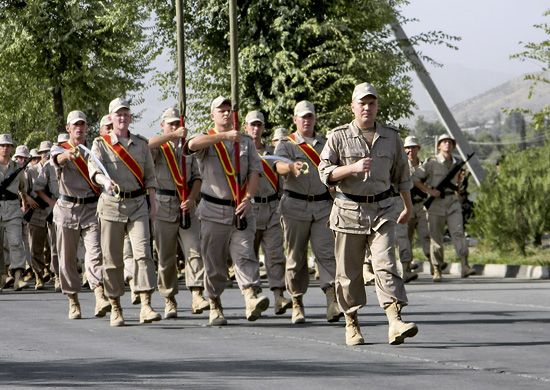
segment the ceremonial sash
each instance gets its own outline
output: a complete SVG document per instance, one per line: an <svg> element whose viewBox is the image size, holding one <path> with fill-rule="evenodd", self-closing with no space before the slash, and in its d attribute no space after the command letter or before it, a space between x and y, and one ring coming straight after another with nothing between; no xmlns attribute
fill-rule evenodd
<svg viewBox="0 0 550 390"><path fill-rule="evenodd" d="M177 161L174 149L170 142L166 142L160 146L168 165L170 172L178 193L180 200L186 199L187 190L187 186L186 179L183 174Z"/></svg>
<svg viewBox="0 0 550 390"><path fill-rule="evenodd" d="M245 195L244 194L246 187L246 183L243 183L243 186L239 188L236 176L236 172L233 166L231 159L227 150L223 142L221 141L213 145L218 155L221 164L225 174L226 179L231 190L232 194L234 200L237 201L237 196L239 189L241 195ZM208 132L209 135L214 135L218 133L214 129L210 129Z"/></svg>
<svg viewBox="0 0 550 390"><path fill-rule="evenodd" d="M96 195L99 195L101 192L101 188L97 186L93 183L89 177L89 172L87 163L80 152L73 162L76 165L77 169L82 176ZM75 148L76 147L69 142L71 141L66 141L58 145L68 150Z"/></svg>
<svg viewBox="0 0 550 390"><path fill-rule="evenodd" d="M305 142L301 143L296 142L296 137L294 133L290 135L286 138L290 139L290 141L298 146L304 153L314 165L317 168L321 160L319 155L315 149L310 145Z"/></svg>
<svg viewBox="0 0 550 390"><path fill-rule="evenodd" d="M146 188L145 187L144 180L144 173L142 168L122 145L120 142L114 145L112 143L110 134L107 134L100 137L108 147L127 167L135 177L138 181L142 189Z"/></svg>
<svg viewBox="0 0 550 390"><path fill-rule="evenodd" d="M271 185L272 185L276 192L279 190L278 183L278 176L277 174L269 164L260 156L263 168L264 174L264 175Z"/></svg>

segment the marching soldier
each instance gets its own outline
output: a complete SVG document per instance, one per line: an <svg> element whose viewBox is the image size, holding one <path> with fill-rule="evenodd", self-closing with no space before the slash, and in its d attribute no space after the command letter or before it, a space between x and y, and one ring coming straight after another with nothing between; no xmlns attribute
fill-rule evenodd
<svg viewBox="0 0 550 390"><path fill-rule="evenodd" d="M256 193L260 173L262 169L261 162L250 137L235 130L231 114L231 101L221 96L211 102L211 117L215 126L205 134L198 134L189 139L187 146L188 151L195 154L199 162L202 178L201 199L197 211L201 224L201 252L203 256L205 271L204 283L210 302L209 325L227 325L220 297L226 286L228 274L227 260L230 256L234 265L236 280L244 296L246 305L245 314L248 321L256 321L269 306L269 298L259 294L260 288L259 263L254 253L254 238L256 227L256 219L252 209L252 201ZM233 157L236 143L240 143L240 172L236 171ZM242 178L244 186L237 179ZM238 199L243 199L237 204Z"/></svg>
<svg viewBox="0 0 550 390"><path fill-rule="evenodd" d="M66 128L69 135L69 140L53 147L51 151L51 162L56 171L59 187L58 197L53 209L53 221L57 228L57 246L59 253L59 275L61 290L69 298L69 319L81 319L81 309L77 294L81 291L81 282L77 267L77 252L81 237L85 248L84 266L87 280L95 295L96 301L94 313L95 317L104 317L110 309L110 304L105 297L102 282L102 258L100 244L100 232L96 213L99 196L101 189L90 180L87 162L77 145L85 145L87 132L87 119L84 113L80 111L72 111L68 114Z"/></svg>
<svg viewBox="0 0 550 390"><path fill-rule="evenodd" d="M14 145L10 134L0 134L0 185L3 189L0 193L0 243L4 244L4 234L7 240L9 246L10 260L10 269L14 277L13 290L20 291L27 286L22 277L25 266L25 255L23 243L21 226L22 222L22 213L19 196L25 196L26 192L26 184L24 176L23 168L19 167L17 163L11 160L11 155ZM0 257L0 288L2 288L6 279L3 253Z"/></svg>
<svg viewBox="0 0 550 390"><path fill-rule="evenodd" d="M245 118L247 133L253 140L262 163L263 171L260 175L257 193L254 199L253 209L256 216L256 230L254 247L257 258L261 246L264 253L266 270L270 288L273 292L275 300L274 306L275 314L283 314L292 306L292 302L284 297L285 283L285 265L286 261L284 253L283 238L278 209L279 201L279 178L270 161L263 159L263 156L273 155L273 147L262 144L262 138L265 122L263 114L258 111L250 111Z"/></svg>
<svg viewBox="0 0 550 390"><path fill-rule="evenodd" d="M306 100L296 104L294 111L294 121L297 130L281 141L275 150L275 154L291 161L276 161L276 169L279 174L284 176L284 194L280 202L285 244L287 249L286 280L287 289L292 297L293 304L291 321L295 324L305 322L303 299L309 284L309 274L307 258L308 243L311 242L312 249L318 264L320 279L320 285L326 296L327 307L326 316L328 322L337 322L342 314L339 309L336 300L334 286L336 261L334 255L334 237L327 225L332 203L332 198L326 186L321 182L317 168L320 161L319 154L325 144L325 138L315 133L316 119L314 105Z"/></svg>
<svg viewBox="0 0 550 390"><path fill-rule="evenodd" d="M105 115L101 118L100 122L99 135L102 136L109 133L112 130L113 126L112 122L109 115Z"/></svg>
<svg viewBox="0 0 550 390"><path fill-rule="evenodd" d="M425 193L435 198L428 210L428 224L430 236L430 257L433 268L433 282L441 282L441 272L446 264L444 258L443 236L447 225L457 254L461 261L462 266L461 275L463 279L476 273L468 264L468 258L469 252L464 230L461 204L456 192L458 188L457 177L453 178L451 185L442 192L438 191L435 187L440 183L460 160L453 156L452 153L456 145L454 138L447 134L439 135L437 146L438 154L424 162L415 172L413 178L415 186Z"/></svg>
<svg viewBox="0 0 550 390"><path fill-rule="evenodd" d="M103 269L104 291L111 304L110 326L124 326L124 320L119 298L124 294L124 274L123 251L124 234L127 232L131 242L133 257L136 264L136 272L135 289L140 295L141 304L140 323L147 323L160 320L161 316L151 308L151 296L156 287L155 268L151 252L149 218L154 222L156 214L155 189L157 185L152 158L148 146L148 141L143 137L130 132L129 127L132 121L129 102L118 97L109 103L109 113L114 129L106 135L95 138L92 147L92 155L89 159L89 173L93 183L103 187L97 207L101 231L101 247L103 255ZM150 211L146 199L147 193L150 201Z"/></svg>
<svg viewBox="0 0 550 390"><path fill-rule="evenodd" d="M180 115L178 109L170 108L163 113L161 124L163 134L150 138L149 144L155 165L155 171L159 188L156 190L157 207L158 212L154 229L155 239L159 258L158 271L158 286L160 294L165 297L165 318L177 318L177 304L175 296L178 292L177 248L179 237L184 252L185 262L185 277L186 285L192 294L192 314L199 314L209 308L209 303L203 297L204 266L200 251L200 223L195 214L195 209L197 198L200 192L201 180L197 163L194 157L190 156L185 157L185 170L182 169L182 143L186 136L186 129L180 126ZM184 213L188 214L190 225L184 226L185 222Z"/></svg>
<svg viewBox="0 0 550 390"><path fill-rule="evenodd" d="M353 92L351 107L355 118L351 123L336 128L332 131L322 152L319 172L325 185L336 185L336 195L330 218L330 226L335 235L336 271L336 292L340 306L345 311L346 325L346 345L364 344L356 312L367 303L362 272L365 254L369 249L376 280L376 290L380 306L384 308L389 324L388 338L390 344L401 344L406 337L413 337L419 331L414 323L405 323L401 320L400 309L408 303L403 281L397 272L395 252L395 223L405 223L411 212L412 204L409 191L411 184L407 161L398 132L377 122L378 96L374 87L366 82L356 86ZM400 193L404 209L396 219L392 183Z"/></svg>

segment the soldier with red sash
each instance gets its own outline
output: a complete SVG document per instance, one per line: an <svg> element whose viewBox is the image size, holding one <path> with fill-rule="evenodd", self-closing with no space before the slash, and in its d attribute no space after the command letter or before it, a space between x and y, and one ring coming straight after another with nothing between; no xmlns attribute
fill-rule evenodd
<svg viewBox="0 0 550 390"><path fill-rule="evenodd" d="M158 267L158 290L165 300L165 318L177 318L177 305L175 296L178 292L177 261L177 253L178 239L181 244L185 259L185 282L187 287L192 293L191 309L193 314L199 314L209 308L209 303L203 297L204 264L200 252L200 222L195 215L196 201L201 189L201 180L197 162L193 156L182 156L182 150L183 142L186 136L186 129L180 126L180 111L174 108L168 108L161 117L161 126L164 133L150 138L149 145L155 165L155 171L159 188L156 191L157 208L158 212L154 229L154 235L159 258ZM190 226L183 226L183 213L189 213Z"/></svg>
<svg viewBox="0 0 550 390"><path fill-rule="evenodd" d="M151 308L151 296L157 285L154 265L151 252L149 218L154 222L156 213L155 189L157 185L154 170L154 166L147 139L128 130L132 120L129 102L118 97L109 104L109 114L114 128L106 135L98 137L93 141L92 154L89 159L89 173L93 183L104 187L98 202L98 213L101 230L101 247L103 255L103 270L105 294L109 299L112 308L110 322L111 326L124 326L124 320L120 300L124 292L124 275L123 248L124 236L127 231L131 243L136 269L134 273L135 292L140 294L141 305L140 323L147 323L160 320L161 316ZM150 211L146 199L149 195Z"/></svg>
<svg viewBox="0 0 550 390"><path fill-rule="evenodd" d="M294 121L297 131L280 141L274 153L293 162L276 161L276 169L279 174L284 176L284 193L280 205L284 231L285 245L287 249L286 284L293 301L292 323L305 323L305 315L302 296L306 293L309 283L309 275L307 254L309 241L318 264L320 279L320 285L326 296L327 306L327 321L336 323L342 315L336 302L334 286L336 262L334 255L334 238L327 225L332 203L332 198L326 186L321 182L317 169L320 160L319 155L326 141L324 137L316 134L314 129L316 121L314 105L306 100L296 104L294 111ZM307 163L308 170L304 169Z"/></svg>
<svg viewBox="0 0 550 390"><path fill-rule="evenodd" d="M194 153L199 161L202 178L201 201L197 210L201 223L201 247L205 268L205 288L210 301L209 325L227 325L221 302L221 296L226 286L228 276L227 261L229 255L234 263L236 280L245 298L246 308L246 318L250 321L255 321L269 306L268 298L259 294L260 288L259 263L254 253L254 238L256 227L256 219L252 209L252 202L258 186L259 174L262 170L261 161L250 137L242 134L235 130L231 114L231 101L221 96L211 102L211 116L215 126L206 134L199 134L190 138L186 146L188 152ZM234 147L236 142L240 142L240 172L235 172ZM240 231L235 225L235 218L246 217L247 227ZM237 191L242 191L242 201L237 205ZM238 183L238 176L242 179L242 183Z"/></svg>
<svg viewBox="0 0 550 390"><path fill-rule="evenodd" d="M87 279L96 299L94 315L103 318L110 309L110 305L104 295L102 271L102 257L100 243L100 230L96 214L98 201L101 188L94 184L89 177L88 165L77 145L85 145L87 132L87 119L84 113L80 111L73 111L68 114L66 128L69 135L69 140L53 147L51 151L51 163L56 170L59 188L58 197L53 209L53 221L56 226L57 244L59 260L59 278L62 292L67 295L69 302L69 319L81 319L81 309L77 294L81 291L81 281L77 267L77 254L79 242L81 237L85 248L84 266Z"/></svg>
<svg viewBox="0 0 550 390"><path fill-rule="evenodd" d="M256 231L254 247L256 256L258 257L260 245L264 254L264 261L270 288L273 292L275 301L274 306L275 314L284 314L292 304L290 300L284 297L283 293L285 289L285 265L286 261L284 253L283 238L278 209L279 203L279 178L273 166L275 162L263 158L263 156L273 155L274 148L261 142L265 123L263 114L258 111L250 111L245 118L247 134L253 139L262 163L263 171L260 175L258 189L254 198L253 210L256 216Z"/></svg>

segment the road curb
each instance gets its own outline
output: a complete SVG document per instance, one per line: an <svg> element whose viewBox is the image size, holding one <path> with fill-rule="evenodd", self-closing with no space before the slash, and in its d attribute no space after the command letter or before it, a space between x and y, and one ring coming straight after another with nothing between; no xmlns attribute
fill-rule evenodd
<svg viewBox="0 0 550 390"><path fill-rule="evenodd" d="M530 279L537 280L546 279L550 279L550 266L517 265L495 264L472 264L477 276L481 276L499 278L507 278ZM447 274L460 276L462 267L460 263L450 263L446 270L442 274ZM430 263L426 261L419 264L418 273L430 273Z"/></svg>

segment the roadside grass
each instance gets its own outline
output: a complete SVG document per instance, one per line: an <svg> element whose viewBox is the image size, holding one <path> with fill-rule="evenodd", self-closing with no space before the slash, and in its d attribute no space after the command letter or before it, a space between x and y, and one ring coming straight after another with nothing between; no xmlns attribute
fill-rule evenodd
<svg viewBox="0 0 550 390"><path fill-rule="evenodd" d="M527 251L527 256L523 256L518 252L511 251L501 252L496 251L485 248L483 245L469 246L470 253L469 258L469 264L499 264L522 265L545 266L550 266L550 249L529 247ZM445 255L446 262L460 262L460 260L456 255L452 243L445 243L444 249ZM414 259L417 260L427 261L420 248L415 248L413 251Z"/></svg>

